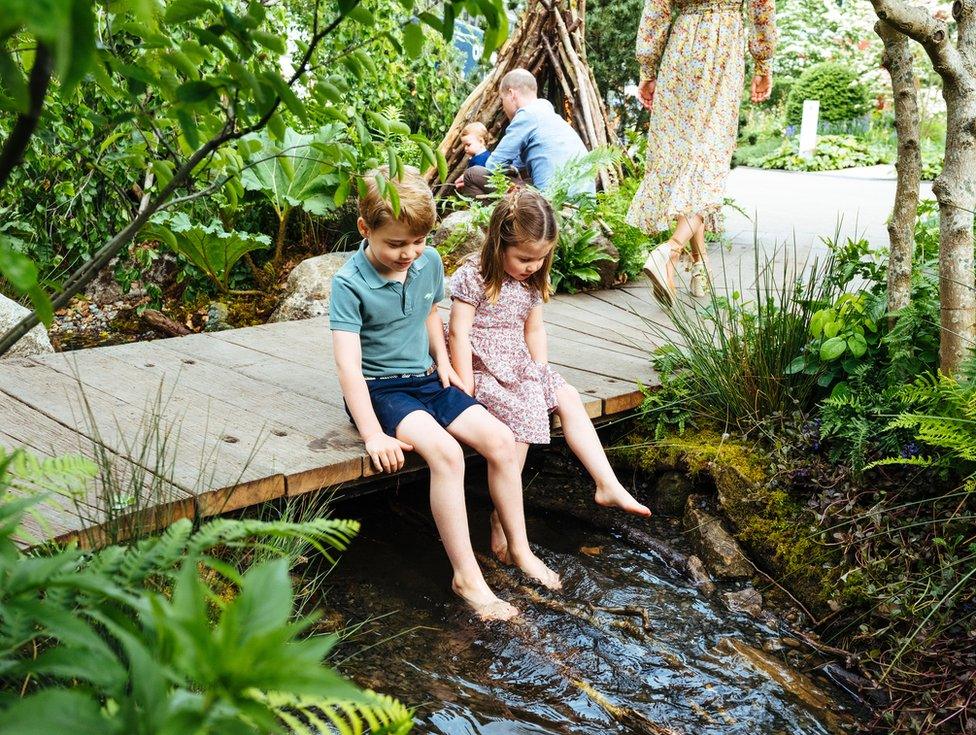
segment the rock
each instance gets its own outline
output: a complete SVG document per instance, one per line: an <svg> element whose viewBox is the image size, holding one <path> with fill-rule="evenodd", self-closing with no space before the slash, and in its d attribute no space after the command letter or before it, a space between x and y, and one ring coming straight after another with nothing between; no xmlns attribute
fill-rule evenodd
<svg viewBox="0 0 976 735"><path fill-rule="evenodd" d="M611 288L616 282L618 266L620 257L619 252L608 236L601 231L593 240L593 245L603 252L610 256L609 259L599 261L593 265L598 272L600 277L598 287L602 289Z"/></svg>
<svg viewBox="0 0 976 735"><path fill-rule="evenodd" d="M211 302L208 306L207 320L203 331L208 332L212 332L232 329L234 326L227 322L229 311L227 304L220 302Z"/></svg>
<svg viewBox="0 0 976 735"><path fill-rule="evenodd" d="M698 587L706 596L715 593L716 587L706 569L700 558L694 555L690 555L687 560L687 567L688 573L696 587Z"/></svg>
<svg viewBox="0 0 976 735"><path fill-rule="evenodd" d="M456 263L469 254L480 250L484 242L486 235L486 230L475 224L473 211L467 210L460 210L451 213L442 220L432 236L431 243L436 248L444 255L449 255L451 260Z"/></svg>
<svg viewBox="0 0 976 735"><path fill-rule="evenodd" d="M331 279L353 254L353 251L329 253L304 260L295 267L288 276L284 298L270 318L269 322L277 322L304 319L328 315L331 290Z"/></svg>
<svg viewBox="0 0 976 735"><path fill-rule="evenodd" d="M747 614L755 618L759 617L763 610L763 599L761 594L751 586L748 586L739 591L727 592L723 595L729 608L733 612Z"/></svg>
<svg viewBox="0 0 976 735"><path fill-rule="evenodd" d="M682 515L689 496L693 491L693 484L684 473L672 471L662 473L658 478L652 500L653 509L656 513L674 516Z"/></svg>
<svg viewBox="0 0 976 735"><path fill-rule="evenodd" d="M691 495L688 499L683 520L685 531L689 533L707 567L715 577L721 580L737 580L750 578L753 572L753 568L742 552L738 544L722 526L719 520L697 507L697 496Z"/></svg>
<svg viewBox="0 0 976 735"><path fill-rule="evenodd" d="M37 354L50 353L55 352L43 324L38 324L26 333L3 357L25 357ZM29 314L30 310L18 303L0 294L0 334L5 333L15 326L19 321Z"/></svg>

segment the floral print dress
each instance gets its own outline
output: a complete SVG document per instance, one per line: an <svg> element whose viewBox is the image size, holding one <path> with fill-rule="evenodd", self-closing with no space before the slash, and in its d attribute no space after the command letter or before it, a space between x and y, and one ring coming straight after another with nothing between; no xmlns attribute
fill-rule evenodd
<svg viewBox="0 0 976 735"><path fill-rule="evenodd" d="M455 272L451 280L451 298L473 305L476 309L470 336L475 384L475 398L512 430L516 441L531 444L544 444L550 441L549 413L557 406L556 391L566 382L550 365L533 362L525 340L525 323L531 311L543 302L538 290L507 277L496 302L488 302L485 295L485 286L477 260L466 260Z"/></svg>
<svg viewBox="0 0 976 735"><path fill-rule="evenodd" d="M776 39L775 0L646 0L637 38L637 53L642 79L657 79L650 117L646 173L629 209L626 221L649 235L670 229L679 215L701 215L708 231L720 231L725 186L737 137L739 106L743 88L745 35L742 8L747 4L751 23L748 48L755 61L756 74L768 74Z"/></svg>

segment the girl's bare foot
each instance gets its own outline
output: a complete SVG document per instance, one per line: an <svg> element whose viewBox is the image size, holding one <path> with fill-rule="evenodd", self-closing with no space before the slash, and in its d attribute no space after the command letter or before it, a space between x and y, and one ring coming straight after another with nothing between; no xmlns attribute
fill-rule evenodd
<svg viewBox="0 0 976 735"><path fill-rule="evenodd" d="M639 516L651 516L651 510L636 500L619 482L611 484L597 486L595 496L595 502L599 505L606 507L614 507Z"/></svg>
<svg viewBox="0 0 976 735"><path fill-rule="evenodd" d="M511 564L512 560L508 548L508 542L498 516L497 511L492 511L490 519L491 530L490 543L490 547L492 552L497 559L504 564Z"/></svg>
<svg viewBox="0 0 976 735"><path fill-rule="evenodd" d="M507 621L519 615L519 610L509 603L497 597L482 579L480 584L470 585L455 577L452 583L452 588L477 615L481 620L498 620Z"/></svg>
<svg viewBox="0 0 976 735"><path fill-rule="evenodd" d="M526 575L538 582L547 588L553 590L558 590L562 589L561 579L557 573L550 569L536 556L530 550L524 555L517 556L512 555L513 561Z"/></svg>

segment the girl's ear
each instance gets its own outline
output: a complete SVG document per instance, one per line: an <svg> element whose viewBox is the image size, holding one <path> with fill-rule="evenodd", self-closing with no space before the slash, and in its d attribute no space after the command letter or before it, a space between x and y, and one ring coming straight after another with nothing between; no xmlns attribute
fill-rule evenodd
<svg viewBox="0 0 976 735"><path fill-rule="evenodd" d="M365 221L362 217L357 217L357 227L359 232L363 237L368 239L370 235L370 230Z"/></svg>

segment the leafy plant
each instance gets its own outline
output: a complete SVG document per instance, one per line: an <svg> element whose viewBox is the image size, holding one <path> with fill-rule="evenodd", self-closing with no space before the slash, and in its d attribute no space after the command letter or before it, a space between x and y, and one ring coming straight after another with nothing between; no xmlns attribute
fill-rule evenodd
<svg viewBox="0 0 976 735"><path fill-rule="evenodd" d="M866 144L850 136L840 135L825 135L819 137L813 155L809 158L801 157L798 152L798 138L784 141L779 148L755 161L755 165L767 169L780 169L792 171L824 171L871 165L887 162L890 157L890 152L873 150Z"/></svg>
<svg viewBox="0 0 976 735"><path fill-rule="evenodd" d="M595 243L599 232L592 228L579 229L565 226L560 232L551 274L553 289L574 293L589 285L599 282L600 274L596 267L598 263L612 259L609 254Z"/></svg>
<svg viewBox="0 0 976 735"><path fill-rule="evenodd" d="M155 238L165 243L177 253L187 258L213 281L224 294L230 292L229 280L234 267L241 258L248 253L269 247L271 242L268 236L224 229L217 220L207 225L191 222L185 213L156 215L152 222L144 231L146 236Z"/></svg>

